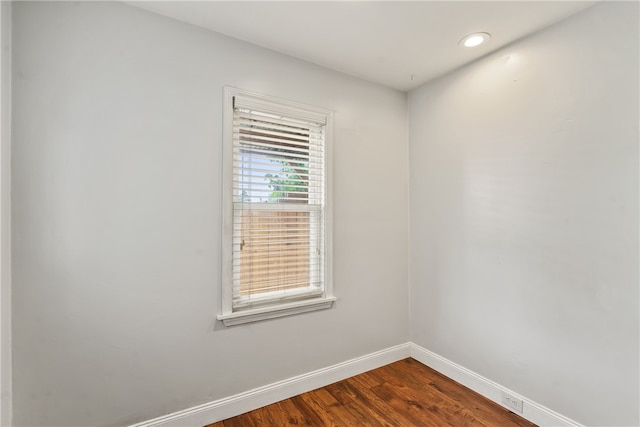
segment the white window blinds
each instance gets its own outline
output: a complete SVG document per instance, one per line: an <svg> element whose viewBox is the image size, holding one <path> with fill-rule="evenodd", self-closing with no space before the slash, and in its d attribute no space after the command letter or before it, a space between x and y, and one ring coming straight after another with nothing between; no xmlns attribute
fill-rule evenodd
<svg viewBox="0 0 640 427"><path fill-rule="evenodd" d="M233 170L232 305L234 310L267 303L320 296L324 293L325 250L324 227L325 185L325 135L326 115L260 99L235 95L233 106Z"/></svg>

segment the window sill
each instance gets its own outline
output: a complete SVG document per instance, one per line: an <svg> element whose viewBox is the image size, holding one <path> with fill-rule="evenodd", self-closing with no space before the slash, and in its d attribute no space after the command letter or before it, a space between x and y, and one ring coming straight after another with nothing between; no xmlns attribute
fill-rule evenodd
<svg viewBox="0 0 640 427"><path fill-rule="evenodd" d="M331 308L337 297L325 297L311 300L299 301L291 303L274 306L247 310L233 313L217 315L217 319L222 321L225 326L231 326L263 320L303 313L313 311Z"/></svg>

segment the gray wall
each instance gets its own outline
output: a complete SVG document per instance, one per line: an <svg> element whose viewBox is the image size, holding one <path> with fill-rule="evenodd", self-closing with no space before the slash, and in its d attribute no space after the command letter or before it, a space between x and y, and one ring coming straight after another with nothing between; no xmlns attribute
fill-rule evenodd
<svg viewBox="0 0 640 427"><path fill-rule="evenodd" d="M408 340L408 167L406 114L406 95L119 3L69 2L34 3L20 2L14 5L13 289L14 425L121 425L169 413L367 354ZM335 110L334 171L334 280L338 302L335 309L226 329L214 320L219 310L220 272L220 190L222 85L230 85Z"/></svg>
<svg viewBox="0 0 640 427"><path fill-rule="evenodd" d="M563 414L590 425L638 425L638 113L638 4L604 3L410 93L408 114L403 94L118 3L18 3L14 4L13 109L13 368L15 425L124 425L207 402L411 340ZM214 320L219 308L221 112L223 84L335 109L335 290L339 300L335 309L226 329Z"/></svg>
<svg viewBox="0 0 640 427"><path fill-rule="evenodd" d="M12 6L11 2L0 2L0 118L0 262L0 323L1 327L0 334L2 338L0 345L0 425L10 425L12 405L11 386L11 261L11 12Z"/></svg>
<svg viewBox="0 0 640 427"><path fill-rule="evenodd" d="M590 425L639 425L638 204L638 75L638 4L605 2L414 91L409 95L410 181L410 256L412 341L582 423Z"/></svg>

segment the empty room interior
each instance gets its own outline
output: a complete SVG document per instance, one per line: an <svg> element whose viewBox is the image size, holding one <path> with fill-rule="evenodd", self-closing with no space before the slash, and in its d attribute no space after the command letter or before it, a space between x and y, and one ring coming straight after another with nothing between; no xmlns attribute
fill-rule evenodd
<svg viewBox="0 0 640 427"><path fill-rule="evenodd" d="M5 426L206 426L388 366L407 374L395 389L437 388L412 373L432 369L535 426L640 426L639 152L640 10L636 1L268 2L1 1L0 278L0 425ZM428 402L387 398L380 387L370 396L408 412L387 425L445 425L414 420L439 408ZM451 395L440 398L466 417L482 412ZM334 425L380 425L364 419ZM448 421L448 425L493 425L485 423Z"/></svg>

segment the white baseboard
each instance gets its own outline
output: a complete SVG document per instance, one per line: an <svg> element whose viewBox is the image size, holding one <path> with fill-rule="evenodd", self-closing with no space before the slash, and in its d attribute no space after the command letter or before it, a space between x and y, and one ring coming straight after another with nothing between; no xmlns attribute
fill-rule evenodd
<svg viewBox="0 0 640 427"><path fill-rule="evenodd" d="M406 343L331 366L228 397L136 424L129 427L201 427L228 418L310 391L376 368L410 357L410 343Z"/></svg>
<svg viewBox="0 0 640 427"><path fill-rule="evenodd" d="M540 426L584 427L583 425L576 422L506 388L486 378L447 359L413 343L409 343L411 350L411 357L424 364L495 402L510 409L501 402L502 392L505 392L515 397L523 400L523 411L520 415L524 418Z"/></svg>
<svg viewBox="0 0 640 427"><path fill-rule="evenodd" d="M493 401L503 406L500 393L504 392L523 400L523 408L522 417L540 426L584 427L584 426L476 373L413 343L409 342L334 365L228 397L139 423L129 427L201 427L225 419L313 390L408 357L411 357Z"/></svg>

